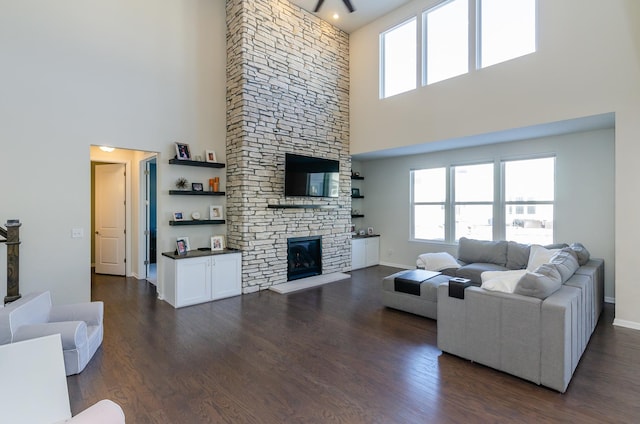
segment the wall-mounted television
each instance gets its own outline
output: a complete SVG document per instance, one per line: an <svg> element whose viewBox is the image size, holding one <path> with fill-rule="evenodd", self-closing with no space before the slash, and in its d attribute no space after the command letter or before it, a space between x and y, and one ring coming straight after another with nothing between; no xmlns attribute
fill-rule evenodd
<svg viewBox="0 0 640 424"><path fill-rule="evenodd" d="M285 156L285 196L324 197L339 197L339 161L287 153Z"/></svg>

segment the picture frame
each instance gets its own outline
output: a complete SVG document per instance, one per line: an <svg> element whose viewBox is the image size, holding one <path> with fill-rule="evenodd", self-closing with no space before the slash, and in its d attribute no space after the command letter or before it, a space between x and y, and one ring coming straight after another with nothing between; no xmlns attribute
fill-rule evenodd
<svg viewBox="0 0 640 424"><path fill-rule="evenodd" d="M213 163L217 162L217 160L216 155L214 150L206 150L205 153L205 161L208 162Z"/></svg>
<svg viewBox="0 0 640 424"><path fill-rule="evenodd" d="M185 244L184 240L182 240L178 239L176 242L176 248L177 254L181 256L185 256L187 253L186 245Z"/></svg>
<svg viewBox="0 0 640 424"><path fill-rule="evenodd" d="M190 242L188 237L184 236L178 236L176 242L182 241L184 244L187 252L190 251L191 251L191 247Z"/></svg>
<svg viewBox="0 0 640 424"><path fill-rule="evenodd" d="M175 211L177 212L173 212L173 220L176 221L180 221L184 220L184 216L183 212L179 211Z"/></svg>
<svg viewBox="0 0 640 424"><path fill-rule="evenodd" d="M203 184L201 183L192 183L192 191L203 191Z"/></svg>
<svg viewBox="0 0 640 424"><path fill-rule="evenodd" d="M356 233L356 226L352 224L350 227L350 231L352 235L355 235Z"/></svg>
<svg viewBox="0 0 640 424"><path fill-rule="evenodd" d="M365 231L364 229L360 229L358 233L359 235L363 236L365 235Z"/></svg>
<svg viewBox="0 0 640 424"><path fill-rule="evenodd" d="M360 189L358 188L353 188L352 187L351 192L352 197L356 197L360 196Z"/></svg>
<svg viewBox="0 0 640 424"><path fill-rule="evenodd" d="M180 160L191 160L191 154L189 144L177 142L175 143L176 153L176 158Z"/></svg>
<svg viewBox="0 0 640 424"><path fill-rule="evenodd" d="M211 236L211 250L213 251L217 251L224 250L225 248L225 237L226 236L222 235Z"/></svg>
<svg viewBox="0 0 640 424"><path fill-rule="evenodd" d="M373 227L368 227L367 230L367 235L371 236L372 235L374 234L374 230Z"/></svg>
<svg viewBox="0 0 640 424"><path fill-rule="evenodd" d="M221 205L210 205L209 214L209 219L212 220L222 220L224 219L224 215L223 208Z"/></svg>

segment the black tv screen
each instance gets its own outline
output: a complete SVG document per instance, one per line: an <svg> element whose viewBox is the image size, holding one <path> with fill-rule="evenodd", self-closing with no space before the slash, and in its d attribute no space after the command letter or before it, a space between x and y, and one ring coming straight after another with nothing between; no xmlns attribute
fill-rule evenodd
<svg viewBox="0 0 640 424"><path fill-rule="evenodd" d="M285 196L326 197L339 197L339 161L293 154L287 153L285 157Z"/></svg>

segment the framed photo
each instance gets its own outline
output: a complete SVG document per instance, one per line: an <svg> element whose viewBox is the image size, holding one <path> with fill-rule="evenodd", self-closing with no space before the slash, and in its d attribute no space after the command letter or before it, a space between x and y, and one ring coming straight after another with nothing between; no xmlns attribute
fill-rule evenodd
<svg viewBox="0 0 640 424"><path fill-rule="evenodd" d="M174 211L173 216L174 221L180 221L184 220L183 212L175 212Z"/></svg>
<svg viewBox="0 0 640 424"><path fill-rule="evenodd" d="M184 236L180 236L182 237L177 237L177 242L183 242L184 245L186 249L186 251L190 251L191 249L189 238Z"/></svg>
<svg viewBox="0 0 640 424"><path fill-rule="evenodd" d="M208 162L217 162L216 155L214 150L206 150L205 153L205 161Z"/></svg>
<svg viewBox="0 0 640 424"><path fill-rule="evenodd" d="M355 225L351 225L350 228L350 230L351 234L355 235L356 233L356 229Z"/></svg>
<svg viewBox="0 0 640 424"><path fill-rule="evenodd" d="M201 183L192 183L192 190L195 191L203 191L203 184Z"/></svg>
<svg viewBox="0 0 640 424"><path fill-rule="evenodd" d="M185 143L175 142L176 148L176 158L180 160L191 160L191 155L189 145Z"/></svg>
<svg viewBox="0 0 640 424"><path fill-rule="evenodd" d="M220 220L224 219L223 212L223 207L219 205L210 205L210 220Z"/></svg>
<svg viewBox="0 0 640 424"><path fill-rule="evenodd" d="M184 240L182 240L178 239L176 243L177 251L178 255L179 255L183 256L187 254L187 251L186 246Z"/></svg>
<svg viewBox="0 0 640 424"><path fill-rule="evenodd" d="M211 249L212 251L223 250L225 247L225 236L222 235L219 235L211 237Z"/></svg>
<svg viewBox="0 0 640 424"><path fill-rule="evenodd" d="M374 234L373 227L368 227L367 230L367 235L372 235Z"/></svg>
<svg viewBox="0 0 640 424"><path fill-rule="evenodd" d="M357 197L360 196L360 192L359 188L352 188L351 191L351 193L353 197Z"/></svg>
<svg viewBox="0 0 640 424"><path fill-rule="evenodd" d="M358 233L358 234L362 236L365 235L365 231L364 229L360 229Z"/></svg>

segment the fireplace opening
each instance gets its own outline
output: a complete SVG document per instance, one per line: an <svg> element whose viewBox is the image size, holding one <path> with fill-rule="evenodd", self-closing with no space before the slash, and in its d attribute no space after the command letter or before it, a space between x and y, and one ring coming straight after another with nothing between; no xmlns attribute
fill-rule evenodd
<svg viewBox="0 0 640 424"><path fill-rule="evenodd" d="M290 238L287 241L288 262L287 281L299 279L322 274L322 245L321 236L304 237Z"/></svg>

